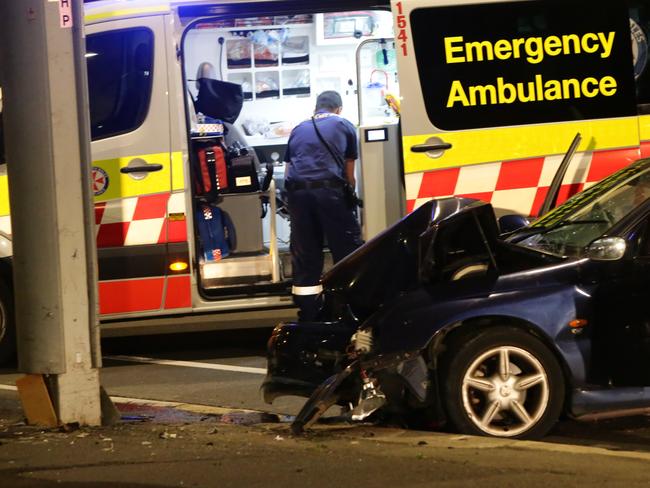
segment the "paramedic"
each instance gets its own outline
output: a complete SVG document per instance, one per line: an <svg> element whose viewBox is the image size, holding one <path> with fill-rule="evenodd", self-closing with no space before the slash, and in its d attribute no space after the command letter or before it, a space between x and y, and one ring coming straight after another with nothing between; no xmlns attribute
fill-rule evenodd
<svg viewBox="0 0 650 488"><path fill-rule="evenodd" d="M286 152L287 170L285 187L287 191L291 226L291 248L293 275L293 287L292 292L296 305L300 308L299 319L305 321L314 320L319 308L319 298L322 288L320 281L323 265L323 245L326 240L335 264L361 244L361 234L353 203L346 196L345 187L355 188L354 165L358 155L356 129L350 122L341 117L342 99L336 91L326 91L318 96L314 116L296 126L290 136Z"/></svg>

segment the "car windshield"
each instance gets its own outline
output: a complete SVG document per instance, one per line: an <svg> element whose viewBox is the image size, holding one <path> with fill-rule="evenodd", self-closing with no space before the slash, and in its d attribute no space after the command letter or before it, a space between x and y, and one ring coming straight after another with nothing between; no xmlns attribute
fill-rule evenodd
<svg viewBox="0 0 650 488"><path fill-rule="evenodd" d="M577 195L539 219L529 227L514 235L509 240L523 246L536 249L540 251L563 256L581 257L589 244L604 234L637 207L650 198L650 160L645 160L610 176L593 187Z"/></svg>

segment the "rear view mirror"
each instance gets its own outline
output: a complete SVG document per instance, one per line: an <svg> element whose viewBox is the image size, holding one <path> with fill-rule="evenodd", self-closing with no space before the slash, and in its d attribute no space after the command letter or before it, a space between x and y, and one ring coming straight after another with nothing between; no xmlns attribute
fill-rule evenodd
<svg viewBox="0 0 650 488"><path fill-rule="evenodd" d="M501 233L509 233L529 225L529 219L523 216L516 214L509 215L504 215L498 219L499 228Z"/></svg>
<svg viewBox="0 0 650 488"><path fill-rule="evenodd" d="M587 257L596 261L613 261L621 259L624 255L626 250L626 241L620 237L604 237L606 238L601 238L594 241L587 247Z"/></svg>

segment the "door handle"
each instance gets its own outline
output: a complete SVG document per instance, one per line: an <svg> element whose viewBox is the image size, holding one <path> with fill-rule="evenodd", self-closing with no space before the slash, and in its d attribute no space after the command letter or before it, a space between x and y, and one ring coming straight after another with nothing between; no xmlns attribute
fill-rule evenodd
<svg viewBox="0 0 650 488"><path fill-rule="evenodd" d="M442 151L450 149L453 147L451 143L437 143L435 144L422 144L411 146L410 151L417 153L423 153L431 151Z"/></svg>
<svg viewBox="0 0 650 488"><path fill-rule="evenodd" d="M136 166L129 166L121 168L120 172L124 174L137 173L151 172L155 172L159 171L163 169L163 165L159 164L146 164L148 165Z"/></svg>

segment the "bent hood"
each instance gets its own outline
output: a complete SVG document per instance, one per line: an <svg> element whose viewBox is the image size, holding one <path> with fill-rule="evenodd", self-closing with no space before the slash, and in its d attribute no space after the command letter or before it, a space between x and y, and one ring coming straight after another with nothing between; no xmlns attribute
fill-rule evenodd
<svg viewBox="0 0 650 488"><path fill-rule="evenodd" d="M348 304L359 318L365 318L382 305L402 293L423 283L432 283L450 279L462 267L477 262L488 263L488 267L495 267L494 250L498 235L498 228L491 204L464 198L447 198L429 201L362 246L331 269L322 279L326 295L334 294Z"/></svg>

